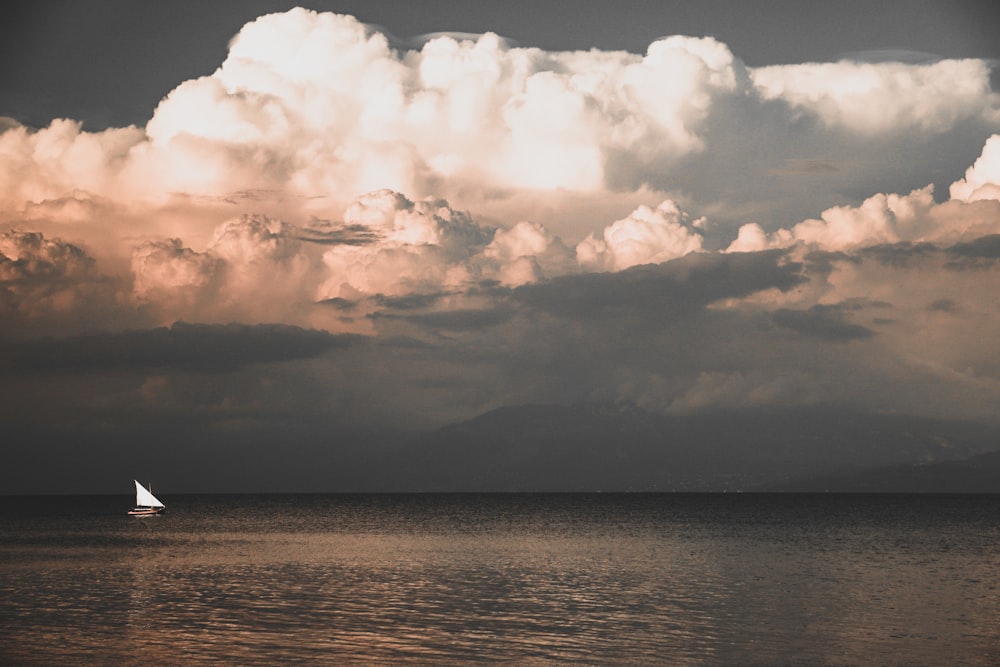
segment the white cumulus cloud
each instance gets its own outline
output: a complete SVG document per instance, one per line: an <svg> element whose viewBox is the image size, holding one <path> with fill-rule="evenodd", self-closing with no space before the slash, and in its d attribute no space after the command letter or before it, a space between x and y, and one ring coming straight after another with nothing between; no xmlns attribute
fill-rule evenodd
<svg viewBox="0 0 1000 667"><path fill-rule="evenodd" d="M989 81L990 65L982 60L967 59L963 60L942 60L928 65L897 62L863 63L848 61L771 66L754 69L752 75L755 87L765 99L784 101L794 108L815 114L828 125L841 127L866 135L920 131L939 132L969 118L984 117L1000 121L1000 97L992 93Z"/></svg>
<svg viewBox="0 0 1000 667"><path fill-rule="evenodd" d="M595 271L616 271L643 264L664 262L702 249L702 236L695 228L699 221L691 223L674 201L666 200L654 209L642 205L628 216L613 223L605 229L600 237L590 235L577 246L577 258L582 267Z"/></svg>
<svg viewBox="0 0 1000 667"><path fill-rule="evenodd" d="M995 134L986 143L980 156L976 161L966 172L964 178L952 184L950 194L952 198L968 202L985 199L1000 200L1000 134Z"/></svg>
<svg viewBox="0 0 1000 667"><path fill-rule="evenodd" d="M349 206L344 215L345 224L370 230L376 239L371 243L337 245L324 252L323 258L328 276L319 289L318 298L351 298L358 294L398 295L413 292L430 292L464 286L473 276L468 260L489 243L493 231L481 227L465 213L451 209L445 201L431 199L415 202L398 193L388 190L381 190L363 196Z"/></svg>
<svg viewBox="0 0 1000 667"><path fill-rule="evenodd" d="M981 155L967 171L964 178L952 184L950 190L951 199L940 204L933 199L933 186L927 186L904 195L879 193L867 198L858 206L838 206L824 210L818 219L809 219L795 225L790 229L779 229L769 233L758 223L747 223L740 228L736 239L726 248L729 252L762 250L767 248L786 247L799 243L828 250L843 250L903 241L952 243L971 240L985 235L1000 233L1000 137L995 134L985 144Z"/></svg>

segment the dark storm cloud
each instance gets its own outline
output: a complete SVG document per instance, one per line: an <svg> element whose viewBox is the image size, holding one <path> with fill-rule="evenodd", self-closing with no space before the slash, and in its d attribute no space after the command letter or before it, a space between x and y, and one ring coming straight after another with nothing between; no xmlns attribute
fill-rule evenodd
<svg viewBox="0 0 1000 667"><path fill-rule="evenodd" d="M859 264L867 260L872 260L883 266L894 269L905 269L912 268L932 259L944 259L944 268L955 270L982 269L990 268L996 260L1000 259L1000 234L991 234L970 241L947 246L943 246L927 242L903 242L874 245L849 252L845 251L811 251L805 258L810 272L828 273L838 261Z"/></svg>
<svg viewBox="0 0 1000 667"><path fill-rule="evenodd" d="M299 241L322 245L366 245L378 242L383 237L368 226L357 224L344 224L325 228L310 227L294 228L287 236Z"/></svg>
<svg viewBox="0 0 1000 667"><path fill-rule="evenodd" d="M771 318L774 323L781 327L793 330L803 335L831 342L845 342L873 337L874 332L866 327L848 322L844 312L846 308L839 306L831 306L817 305L805 310L780 309L771 314Z"/></svg>
<svg viewBox="0 0 1000 667"><path fill-rule="evenodd" d="M602 320L620 317L657 319L671 319L696 313L712 303L727 298L741 297L772 288L786 291L806 281L800 263L789 260L784 251L777 250L754 253L719 254L693 254L661 264L637 266L617 273L598 273L559 277L549 282L522 286L513 291L513 299L557 315L582 320Z"/></svg>
<svg viewBox="0 0 1000 667"><path fill-rule="evenodd" d="M855 256L857 261L871 259L884 266L897 269L904 269L940 253L940 248L932 243L921 242L923 243L900 242L891 244L881 244L856 251ZM841 256L847 258L846 254Z"/></svg>
<svg viewBox="0 0 1000 667"><path fill-rule="evenodd" d="M1000 259L1000 234L995 234L982 237L969 242L957 244L948 248L948 253L956 257L961 258L993 260Z"/></svg>
<svg viewBox="0 0 1000 667"><path fill-rule="evenodd" d="M913 243L909 242L876 245L858 250L851 254L842 252L832 253L813 253L808 257L817 267L826 262L844 261L857 262L869 259L873 260L884 266L896 269L911 268L932 258L945 258L944 268L955 270L984 269L990 268L996 260L1000 259L1000 234L991 234L973 240L944 247L928 242Z"/></svg>
<svg viewBox="0 0 1000 667"><path fill-rule="evenodd" d="M78 246L58 239L49 239L39 232L12 231L0 233L0 336L18 336L52 327L64 327L66 319L73 318L76 332L92 330L108 317L115 317L117 282L99 271L95 260Z"/></svg>
<svg viewBox="0 0 1000 667"><path fill-rule="evenodd" d="M278 362L316 357L333 348L351 346L362 338L352 335L333 335L325 332L284 325L212 325L177 323L169 328L163 327L146 330L79 336L62 339L45 339L8 343L0 357L0 372L15 373L50 372L141 371L153 369L171 369L211 372L233 370L253 363Z"/></svg>
<svg viewBox="0 0 1000 667"><path fill-rule="evenodd" d="M42 233L9 231L0 236L0 241L8 242L17 253L13 260L0 251L0 285L17 285L51 283L69 281L72 277L91 274L95 266L95 261L76 245L55 240L46 240Z"/></svg>
<svg viewBox="0 0 1000 667"><path fill-rule="evenodd" d="M344 312L352 311L357 307L358 302L340 297L327 298L316 302L317 305L323 306L327 306L336 310Z"/></svg>
<svg viewBox="0 0 1000 667"><path fill-rule="evenodd" d="M472 331L502 324L510 320L514 314L512 310L501 307L499 308L469 309L455 310L409 315L402 318L409 322L425 328L450 331ZM382 314L378 317L401 317L399 316Z"/></svg>
<svg viewBox="0 0 1000 667"><path fill-rule="evenodd" d="M995 267L1000 259L1000 234L992 234L966 243L957 243L944 251L949 260L944 263L944 268L956 271L986 271Z"/></svg>
<svg viewBox="0 0 1000 667"><path fill-rule="evenodd" d="M932 312L955 313L959 311L959 307L955 300L950 298L944 298L940 299L936 299L927 305L927 310Z"/></svg>
<svg viewBox="0 0 1000 667"><path fill-rule="evenodd" d="M380 307L392 310L401 310L405 311L422 309L431 307L441 299L448 295L444 293L435 293L427 294L416 293L399 296L376 295L371 300Z"/></svg>

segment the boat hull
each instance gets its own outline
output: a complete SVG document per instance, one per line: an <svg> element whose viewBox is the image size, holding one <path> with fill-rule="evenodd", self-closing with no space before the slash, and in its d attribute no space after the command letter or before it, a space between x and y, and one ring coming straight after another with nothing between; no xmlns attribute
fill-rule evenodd
<svg viewBox="0 0 1000 667"><path fill-rule="evenodd" d="M166 509L162 507L138 507L131 509L128 513L128 515L135 516L146 516L162 514Z"/></svg>

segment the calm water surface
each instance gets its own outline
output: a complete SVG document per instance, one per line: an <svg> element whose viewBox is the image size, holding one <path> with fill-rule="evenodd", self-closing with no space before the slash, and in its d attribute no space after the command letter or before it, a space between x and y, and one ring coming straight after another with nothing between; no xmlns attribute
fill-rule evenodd
<svg viewBox="0 0 1000 667"><path fill-rule="evenodd" d="M125 516L130 497L0 498L0 664L484 664L839 664L1000 665L1000 496L676 495L368 495L162 496L169 513L144 519Z"/></svg>

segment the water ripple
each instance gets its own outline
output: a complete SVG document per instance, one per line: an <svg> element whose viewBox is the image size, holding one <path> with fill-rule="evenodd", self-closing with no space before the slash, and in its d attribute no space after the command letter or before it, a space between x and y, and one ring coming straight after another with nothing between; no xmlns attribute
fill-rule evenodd
<svg viewBox="0 0 1000 667"><path fill-rule="evenodd" d="M282 664L286 663L409 664L825 664L996 664L1000 658L1000 567L994 498L899 502L891 499L856 501L692 498L328 497L238 499L243 512L221 518L195 504L145 522L104 514L80 520L41 516L30 521L0 514L0 634L11 639L0 650L3 664Z"/></svg>

